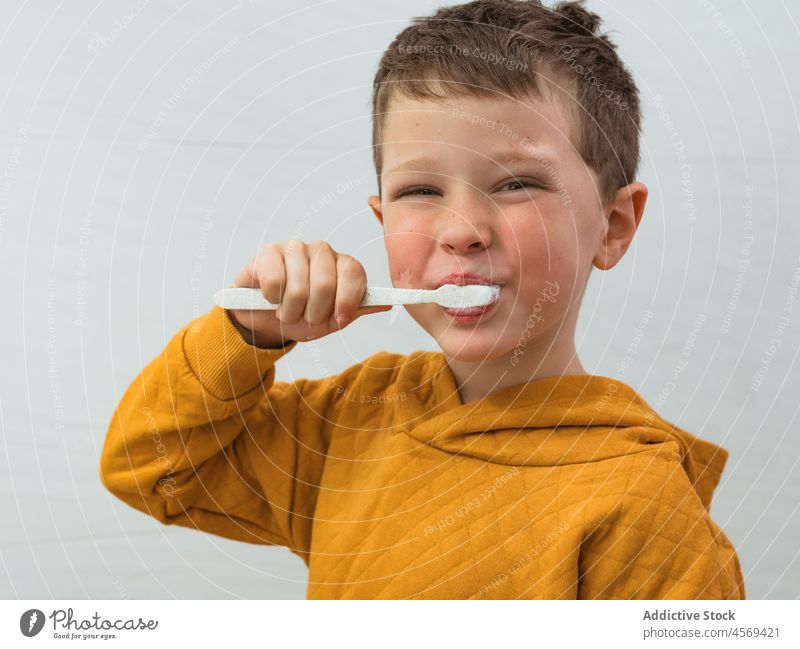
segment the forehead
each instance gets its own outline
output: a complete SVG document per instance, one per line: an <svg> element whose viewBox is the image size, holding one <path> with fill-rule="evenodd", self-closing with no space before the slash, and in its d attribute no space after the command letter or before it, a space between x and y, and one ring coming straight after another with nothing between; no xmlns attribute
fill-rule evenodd
<svg viewBox="0 0 800 649"><path fill-rule="evenodd" d="M547 150L564 159L576 154L571 137L572 131L569 115L562 101L533 97L511 99L503 97L453 96L435 100L413 98L394 92L388 103L382 131L383 168L387 169L413 154L444 155L464 155L477 154L490 157L491 152L502 151L509 155L519 154L521 158L536 150Z"/></svg>

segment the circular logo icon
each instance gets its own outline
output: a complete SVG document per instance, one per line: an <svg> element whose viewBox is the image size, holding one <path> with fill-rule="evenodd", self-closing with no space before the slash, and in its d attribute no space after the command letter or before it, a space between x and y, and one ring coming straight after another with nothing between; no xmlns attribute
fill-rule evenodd
<svg viewBox="0 0 800 649"><path fill-rule="evenodd" d="M32 637L38 634L42 629L45 623L45 615L41 610L35 609L30 609L22 614L20 621L20 629L23 635L28 637Z"/></svg>

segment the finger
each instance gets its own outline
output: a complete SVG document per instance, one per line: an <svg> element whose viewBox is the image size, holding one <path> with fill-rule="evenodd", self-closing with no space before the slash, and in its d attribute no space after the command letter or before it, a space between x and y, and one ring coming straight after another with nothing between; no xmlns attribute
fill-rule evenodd
<svg viewBox="0 0 800 649"><path fill-rule="evenodd" d="M339 324L343 325L354 319L358 308L366 290L367 284L366 274L361 264L351 256L340 253L337 257L337 284L334 317Z"/></svg>
<svg viewBox="0 0 800 649"><path fill-rule="evenodd" d="M234 287L251 288L258 287L258 281L255 262L256 258L254 255L249 261L239 272L234 281Z"/></svg>
<svg viewBox="0 0 800 649"><path fill-rule="evenodd" d="M363 315L380 312L391 310L393 307L393 305L375 305L377 306L360 307L357 309L355 318L357 318Z"/></svg>
<svg viewBox="0 0 800 649"><path fill-rule="evenodd" d="M343 329L361 316L388 310L392 309L392 305L379 305L381 306L358 307L352 320L340 322L336 320L333 313L330 315L329 328L339 330Z"/></svg>
<svg viewBox="0 0 800 649"><path fill-rule="evenodd" d="M281 322L289 324L298 322L306 308L306 304L309 294L309 262L305 243L298 240L291 240L283 246L283 256L287 279L285 289L281 297L280 305L276 311L276 316Z"/></svg>
<svg viewBox="0 0 800 649"><path fill-rule="evenodd" d="M282 295L286 288L286 273L283 255L281 247L276 244L268 244L259 250L253 262L255 267L256 281L255 287L260 288L261 293L266 300L274 304L280 304L282 300Z"/></svg>
<svg viewBox="0 0 800 649"><path fill-rule="evenodd" d="M256 266L256 256L253 256L243 268L239 272L232 286L234 288L257 288L259 285ZM255 325L256 312L249 310L234 310L228 310L234 323L251 331Z"/></svg>
<svg viewBox="0 0 800 649"><path fill-rule="evenodd" d="M314 325L327 321L334 307L337 284L336 252L326 242L321 241L310 245L309 255L310 269L310 286L308 299L303 317L310 324Z"/></svg>

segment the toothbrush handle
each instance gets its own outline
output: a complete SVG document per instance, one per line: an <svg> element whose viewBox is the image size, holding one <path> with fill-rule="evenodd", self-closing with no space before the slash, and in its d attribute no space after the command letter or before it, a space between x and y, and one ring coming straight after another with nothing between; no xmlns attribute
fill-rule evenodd
<svg viewBox="0 0 800 649"><path fill-rule="evenodd" d="M364 296L359 306L398 305L431 302L436 301L436 291L420 291L416 289L406 289L379 287L367 287ZM271 303L264 298L259 289L247 288L228 288L218 291L214 296L215 303L226 309L259 310L276 310L279 305Z"/></svg>
<svg viewBox="0 0 800 649"><path fill-rule="evenodd" d="M436 301L436 291L421 291L417 289L409 289L382 287L371 286L367 288L360 306L399 305L407 304L426 303Z"/></svg>

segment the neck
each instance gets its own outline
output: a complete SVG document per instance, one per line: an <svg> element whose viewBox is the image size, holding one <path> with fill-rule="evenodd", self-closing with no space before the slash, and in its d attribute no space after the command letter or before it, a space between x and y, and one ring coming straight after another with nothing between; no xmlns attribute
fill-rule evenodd
<svg viewBox="0 0 800 649"><path fill-rule="evenodd" d="M504 388L554 376L587 374L576 354L574 343L574 321L569 328L564 321L561 327L555 327L558 331L528 339L524 347L517 347L497 358L475 362L462 361L445 356L457 384L462 404L480 399Z"/></svg>

